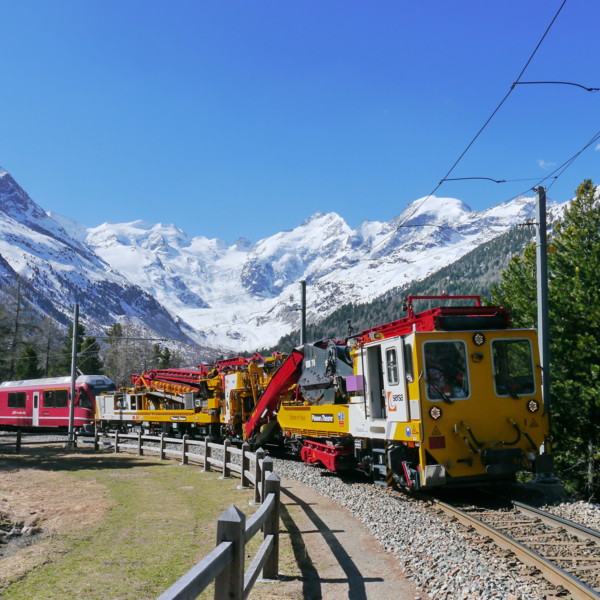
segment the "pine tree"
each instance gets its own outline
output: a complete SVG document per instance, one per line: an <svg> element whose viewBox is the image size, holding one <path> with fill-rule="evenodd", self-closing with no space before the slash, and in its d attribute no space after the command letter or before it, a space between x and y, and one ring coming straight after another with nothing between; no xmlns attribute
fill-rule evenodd
<svg viewBox="0 0 600 600"><path fill-rule="evenodd" d="M86 337L81 346L81 350L78 356L78 367L81 372L85 374L104 374L104 367L102 359L100 357L100 347L95 337Z"/></svg>
<svg viewBox="0 0 600 600"><path fill-rule="evenodd" d="M52 376L67 376L71 374L72 354L73 325L70 325L61 350L58 360L52 369ZM81 341L85 332L84 326L80 323L78 323L76 349L78 355L81 351Z"/></svg>
<svg viewBox="0 0 600 600"><path fill-rule="evenodd" d="M80 323L78 323L76 348L77 356L77 367L82 373L89 374L102 374L104 370L103 364L99 353L100 349L96 338L92 337L85 337L85 327ZM61 376L66 376L71 374L73 325L70 325L57 363L52 370L54 375Z"/></svg>
<svg viewBox="0 0 600 600"><path fill-rule="evenodd" d="M508 309L512 316L512 323L514 327L529 328L535 327L537 323L537 306L535 301L537 292L536 275L536 245L532 243L525 248L523 256L515 255L511 260L506 270L502 273L500 285L493 285L490 298L492 305L501 305Z"/></svg>
<svg viewBox="0 0 600 600"><path fill-rule="evenodd" d="M14 378L18 380L35 379L41 377L42 373L38 364L38 355L35 349L31 345L27 345L23 350L17 359L15 365Z"/></svg>
<svg viewBox="0 0 600 600"><path fill-rule="evenodd" d="M170 350L166 345L163 349L160 344L157 343L153 345L153 357L152 362L153 368L166 369L172 366L173 358Z"/></svg>
<svg viewBox="0 0 600 600"><path fill-rule="evenodd" d="M600 199L590 179L579 185L576 197L565 211L562 220L556 225L553 242L556 252L548 256L549 287L552 434L554 438L554 451L558 475L573 489L590 498L598 498L600 494L600 476L598 472L600 457ZM536 324L535 263L534 246L526 248L523 258L515 257L508 268L502 275L502 283L492 291L492 302L504 305L512 311L514 323L518 326L530 327Z"/></svg>
<svg viewBox="0 0 600 600"><path fill-rule="evenodd" d="M555 444L559 468L580 483L580 489L589 497L600 497L600 476L598 467L600 463L600 198L591 180L587 180L577 189L577 196L565 212L563 220L557 225L554 243L556 250L549 263L551 279L549 294L551 324L552 395Z"/></svg>

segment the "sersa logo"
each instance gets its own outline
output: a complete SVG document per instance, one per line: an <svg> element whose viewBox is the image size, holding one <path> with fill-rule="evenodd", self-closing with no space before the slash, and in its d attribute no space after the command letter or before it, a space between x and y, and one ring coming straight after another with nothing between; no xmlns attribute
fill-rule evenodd
<svg viewBox="0 0 600 600"><path fill-rule="evenodd" d="M388 411L392 412L398 410L398 404L404 401L403 394L399 393L400 394L394 394L388 391L387 394L387 401Z"/></svg>

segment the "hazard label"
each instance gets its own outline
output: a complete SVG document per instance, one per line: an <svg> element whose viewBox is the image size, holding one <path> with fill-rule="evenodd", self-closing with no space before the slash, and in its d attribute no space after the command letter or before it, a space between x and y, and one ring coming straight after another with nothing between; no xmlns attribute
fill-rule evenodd
<svg viewBox="0 0 600 600"><path fill-rule="evenodd" d="M435 426L432 432L432 435L436 436L437 435L441 435L441 433L437 426Z"/></svg>
<svg viewBox="0 0 600 600"><path fill-rule="evenodd" d="M535 419L533 417L530 424L530 427L538 427L538 425Z"/></svg>

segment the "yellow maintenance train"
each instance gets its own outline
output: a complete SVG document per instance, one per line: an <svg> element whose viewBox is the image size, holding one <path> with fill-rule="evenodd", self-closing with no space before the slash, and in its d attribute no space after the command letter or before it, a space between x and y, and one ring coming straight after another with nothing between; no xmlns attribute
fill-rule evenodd
<svg viewBox="0 0 600 600"><path fill-rule="evenodd" d="M214 419L202 431L245 440L256 446L268 442L278 444L308 463L318 463L335 472L355 468L371 476L375 482L415 489L513 480L518 471L548 472L552 471L548 419L542 395L541 372L536 331L511 329L509 313L502 307L484 307L477 296L415 296L406 298L406 318L363 331L344 340L323 340L297 347L286 357L256 358L236 367L241 374L229 388L222 371L204 379L204 393L196 386L190 396L190 409L201 419ZM418 313L413 310L416 300L455 300L470 301L470 305L440 306ZM151 420L137 407L131 417L142 422ZM246 399L232 403L234 397Z"/></svg>

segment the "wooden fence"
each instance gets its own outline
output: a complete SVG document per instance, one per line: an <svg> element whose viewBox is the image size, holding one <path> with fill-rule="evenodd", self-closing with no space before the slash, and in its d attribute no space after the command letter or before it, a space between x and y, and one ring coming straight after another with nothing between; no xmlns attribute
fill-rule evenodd
<svg viewBox="0 0 600 600"><path fill-rule="evenodd" d="M39 445L50 445L60 443L69 444L69 438L68 434L63 432L46 434L52 436L52 439L39 439L41 434L39 432L29 433L24 433L19 429L14 432L14 436L15 440L8 442L0 438L0 446L15 446L15 453L20 453L22 446ZM77 446L77 434L73 433L73 444Z"/></svg>
<svg viewBox="0 0 600 600"><path fill-rule="evenodd" d="M204 471L221 470L223 479L236 472L241 478L241 487L254 487L254 501L262 505L247 522L244 514L232 504L217 520L216 548L160 596L158 600L193 600L214 581L215 585L214 600L243 600L247 598L261 571L263 579L277 579L279 558L279 521L280 479L273 471L273 460L261 449L251 453L249 444L243 444L241 448L234 447L227 439L222 446L207 439L202 441L190 440L185 434L182 439L138 434L124 434L117 432L108 436L114 438L114 451L133 450L140 456L147 452L157 453L162 460L168 457L179 459L182 464L194 463L203 465ZM246 572L245 565L246 544L262 529L263 533L263 542ZM202 453L190 452L191 446L201 446ZM223 454L221 460L212 455L215 449ZM166 444L180 444L182 449L168 448ZM97 433L94 442L95 448L99 448L99 437ZM240 456L239 462L233 463L233 456ZM153 446L144 442L154 442Z"/></svg>
<svg viewBox="0 0 600 600"><path fill-rule="evenodd" d="M164 435L156 436L137 434L115 433L104 436L114 439L114 453L130 449L141 456L145 453L156 453L162 461L168 457L178 459L183 464L193 463L203 465L203 471L220 470L223 478L231 477L232 472L241 477L241 488L254 487L254 502L262 505L247 522L245 515L232 505L217 519L216 548L159 597L159 600L193 600L214 581L215 585L214 600L243 600L247 598L261 571L263 579L278 579L279 556L279 521L280 479L273 471L273 462L261 448L253 453L245 442L239 449L227 440L221 445L214 443L208 438L201 441L189 439L186 434L181 438L169 438ZM250 565L245 572L245 546L262 528L263 542ZM20 452L22 444L56 444L58 440L33 441L22 435L20 430L16 432L15 451ZM93 439L94 449L100 450L100 434L96 432ZM199 447L200 452L192 452L191 447ZM215 452L221 453L221 458L215 457ZM232 462L237 455L240 460ZM31 434L33 439L40 434Z"/></svg>

